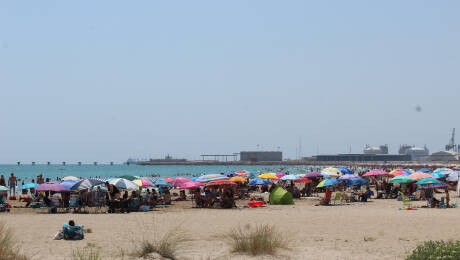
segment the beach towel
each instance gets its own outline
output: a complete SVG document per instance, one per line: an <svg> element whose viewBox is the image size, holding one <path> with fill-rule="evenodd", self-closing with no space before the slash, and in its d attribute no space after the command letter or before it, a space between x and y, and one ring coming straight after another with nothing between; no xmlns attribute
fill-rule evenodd
<svg viewBox="0 0 460 260"><path fill-rule="evenodd" d="M289 192L282 188L283 187L277 186L270 194L269 201L271 205L290 205L294 204L293 197L293 195Z"/></svg>

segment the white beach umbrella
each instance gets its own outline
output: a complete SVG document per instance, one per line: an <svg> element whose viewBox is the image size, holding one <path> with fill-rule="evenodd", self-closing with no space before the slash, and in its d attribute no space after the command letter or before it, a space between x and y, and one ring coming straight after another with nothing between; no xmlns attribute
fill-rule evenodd
<svg viewBox="0 0 460 260"><path fill-rule="evenodd" d="M120 178L114 178L109 181L109 183L115 186L120 189L134 190L138 190L139 188L139 186L135 183L126 179Z"/></svg>

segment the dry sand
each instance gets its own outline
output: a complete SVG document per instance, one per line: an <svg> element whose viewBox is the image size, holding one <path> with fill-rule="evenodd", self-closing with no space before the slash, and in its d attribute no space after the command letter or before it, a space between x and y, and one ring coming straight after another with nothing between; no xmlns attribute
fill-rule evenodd
<svg viewBox="0 0 460 260"><path fill-rule="evenodd" d="M261 223L275 225L279 230L288 233L292 240L291 249L280 252L278 256L264 258L314 259L403 259L417 244L427 240L460 240L460 229L456 226L460 218L460 209L432 209L422 208L413 211L399 210L402 204L394 200L371 200L371 202L337 206L314 206L315 200L303 199L290 206L269 206L264 208L244 209L191 209L191 202L178 202L170 208L163 208L147 213L113 214L39 214L29 209L13 209L11 213L0 213L0 221L4 222L14 229L17 237L23 247L24 253L36 259L69 259L73 249L91 246L99 248L103 259L117 259L123 251L128 253L145 238L163 234L167 231L179 226L188 233L192 240L183 244L178 251L178 259L261 259L247 256L231 254L229 246L215 237L237 226L255 225ZM75 241L53 240L54 233L70 218L90 229L94 232L87 235L83 241ZM425 202L415 202L414 205L424 206Z"/></svg>

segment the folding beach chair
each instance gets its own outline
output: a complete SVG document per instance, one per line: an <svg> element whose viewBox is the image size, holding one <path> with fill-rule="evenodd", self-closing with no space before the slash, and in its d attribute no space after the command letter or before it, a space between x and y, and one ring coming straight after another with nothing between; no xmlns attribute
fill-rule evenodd
<svg viewBox="0 0 460 260"><path fill-rule="evenodd" d="M403 202L403 207L406 208L412 208L412 205L410 201L406 199L405 195L403 194L405 193L400 193L402 202Z"/></svg>
<svg viewBox="0 0 460 260"><path fill-rule="evenodd" d="M334 205L338 204L337 203L338 200L340 203L341 205L342 203L341 204L342 193L336 193L334 200Z"/></svg>

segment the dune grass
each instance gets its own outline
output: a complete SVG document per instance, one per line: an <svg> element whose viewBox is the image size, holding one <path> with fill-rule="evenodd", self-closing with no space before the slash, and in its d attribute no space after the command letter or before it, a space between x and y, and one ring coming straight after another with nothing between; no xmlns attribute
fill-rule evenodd
<svg viewBox="0 0 460 260"><path fill-rule="evenodd" d="M99 249L98 249L91 246L90 247L86 247L81 249L76 249L72 251L72 255L71 259L74 260L100 260L102 259L100 255Z"/></svg>
<svg viewBox="0 0 460 260"><path fill-rule="evenodd" d="M255 256L260 255L275 255L281 249L287 249L290 241L288 240L286 235L276 230L275 226L265 225L258 225L254 228L248 227L244 229L240 227L234 228L229 232L219 236L222 239L231 246L232 252L237 253L247 254Z"/></svg>
<svg viewBox="0 0 460 260"><path fill-rule="evenodd" d="M159 238L156 238L150 241L148 240L144 240L139 248L137 248L133 255L139 257L145 257L152 253L156 253L166 258L172 259L176 259L176 255L177 251L179 245L184 242L189 240L188 235L179 228L176 228L169 231Z"/></svg>
<svg viewBox="0 0 460 260"><path fill-rule="evenodd" d="M28 258L20 253L20 247L17 243L17 242L14 238L14 234L12 230L5 224L4 223L0 223L0 260L27 260Z"/></svg>
<svg viewBox="0 0 460 260"><path fill-rule="evenodd" d="M455 260L460 259L460 241L446 241L448 242L442 241L427 241L419 245L413 250L411 254L407 256L406 260L417 260L438 259Z"/></svg>

